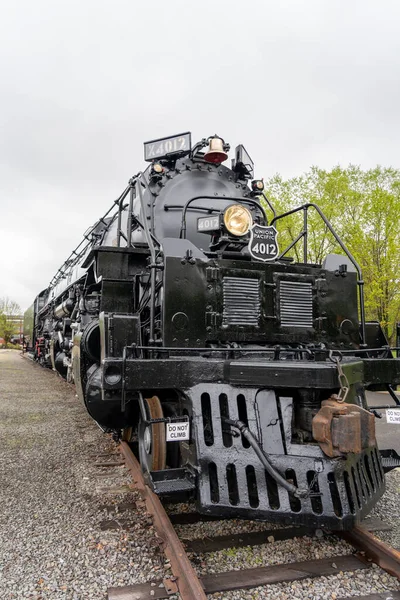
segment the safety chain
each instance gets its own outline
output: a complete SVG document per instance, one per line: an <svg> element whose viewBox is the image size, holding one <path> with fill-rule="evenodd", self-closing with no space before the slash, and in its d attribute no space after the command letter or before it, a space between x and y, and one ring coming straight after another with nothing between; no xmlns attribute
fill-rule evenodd
<svg viewBox="0 0 400 600"><path fill-rule="evenodd" d="M349 391L350 386L346 375L343 370L340 360L338 356L333 356L330 354L329 358L335 363L338 373L339 386L340 386L339 394L335 394L335 400L340 403L345 402Z"/></svg>

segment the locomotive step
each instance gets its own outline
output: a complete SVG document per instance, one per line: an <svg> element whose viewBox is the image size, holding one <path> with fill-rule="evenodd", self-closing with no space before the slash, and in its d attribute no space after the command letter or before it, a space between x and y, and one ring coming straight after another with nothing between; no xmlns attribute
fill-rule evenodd
<svg viewBox="0 0 400 600"><path fill-rule="evenodd" d="M183 493L191 493L195 488L195 483L190 473L184 468L179 468L175 469L168 469L150 472L146 477L151 488L156 493L163 496L172 494Z"/></svg>

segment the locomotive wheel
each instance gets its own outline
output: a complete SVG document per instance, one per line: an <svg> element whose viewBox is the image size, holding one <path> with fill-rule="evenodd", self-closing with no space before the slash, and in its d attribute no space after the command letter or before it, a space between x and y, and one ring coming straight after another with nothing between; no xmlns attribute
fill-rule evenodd
<svg viewBox="0 0 400 600"><path fill-rule="evenodd" d="M140 417L138 428L139 458L143 470L148 471L155 471L165 469L166 463L166 444L165 423L158 423L150 425L146 425ZM149 419L157 419L164 417L160 399L156 396L144 400L146 412Z"/></svg>

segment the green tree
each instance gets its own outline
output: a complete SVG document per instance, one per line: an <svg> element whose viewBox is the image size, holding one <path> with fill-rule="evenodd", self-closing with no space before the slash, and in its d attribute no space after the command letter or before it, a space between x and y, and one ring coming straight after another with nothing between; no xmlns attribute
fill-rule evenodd
<svg viewBox="0 0 400 600"><path fill-rule="evenodd" d="M7 297L2 297L4 298L0 298L0 335L5 341L6 345L10 343L11 337L17 333L16 328L16 318L19 318L21 315L21 309L18 303L14 301Z"/></svg>
<svg viewBox="0 0 400 600"><path fill-rule="evenodd" d="M362 268L365 285L367 318L380 321L387 336L393 341L396 321L400 318L399 258L400 254L400 170L378 167L365 171L351 164L347 169L336 167L329 172L313 166L310 171L299 177L284 181L280 175L273 176L266 184L268 196L280 213L307 203L315 203L321 208ZM309 262L321 263L328 252L340 252L338 245L317 213L310 208L308 217L309 229L307 258ZM302 230L302 213L296 213L277 223L282 250L290 244ZM301 241L287 254L299 262L303 259L303 250Z"/></svg>

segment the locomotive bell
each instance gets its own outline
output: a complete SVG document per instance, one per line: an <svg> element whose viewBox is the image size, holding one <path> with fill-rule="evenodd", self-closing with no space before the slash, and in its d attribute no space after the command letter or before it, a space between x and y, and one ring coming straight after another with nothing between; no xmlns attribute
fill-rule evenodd
<svg viewBox="0 0 400 600"><path fill-rule="evenodd" d="M206 162L217 164L221 163L228 158L228 154L224 150L224 143L223 139L222 139L217 136L210 138L209 144L209 148L203 157Z"/></svg>

